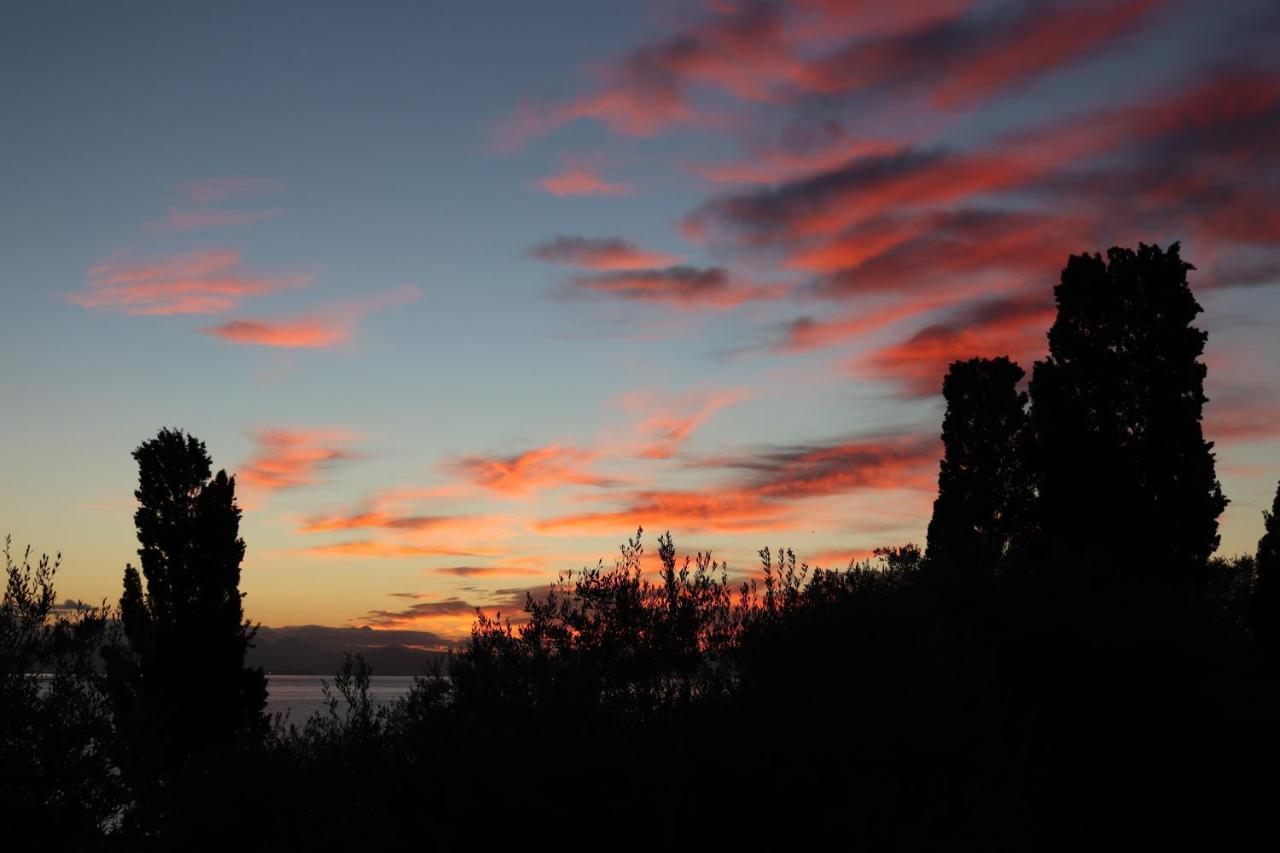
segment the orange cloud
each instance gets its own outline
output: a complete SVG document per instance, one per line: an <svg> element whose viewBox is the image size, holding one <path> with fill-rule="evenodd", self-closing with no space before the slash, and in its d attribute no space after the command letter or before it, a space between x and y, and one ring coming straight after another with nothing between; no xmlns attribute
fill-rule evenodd
<svg viewBox="0 0 1280 853"><path fill-rule="evenodd" d="M641 250L631 243L620 238L593 238L566 236L560 236L532 247L528 252L532 257L552 263L568 265L584 269L611 271L670 265L677 261L675 257L661 253Z"/></svg>
<svg viewBox="0 0 1280 853"><path fill-rule="evenodd" d="M201 333L235 343L284 348L324 349L336 347L352 339L356 323L365 315L381 309L410 303L421 297L421 291L414 287L404 287L363 302L350 302L332 306L307 316L289 320L259 319L236 319L216 326L200 329Z"/></svg>
<svg viewBox="0 0 1280 853"><path fill-rule="evenodd" d="M133 315L159 315L216 313L234 309L246 298L304 287L312 281L311 275L270 276L246 271L238 252L227 250L202 250L196 252L141 261L115 259L90 268L86 291L70 296L71 300L87 308L101 308L120 311Z"/></svg>
<svg viewBox="0 0 1280 853"><path fill-rule="evenodd" d="M350 327L335 319L305 318L291 321L253 320L236 320L200 330L205 334L232 342L272 347L295 348L331 348L347 341L351 333Z"/></svg>
<svg viewBox="0 0 1280 853"><path fill-rule="evenodd" d="M723 494L710 487L705 492L649 491L635 493L624 507L617 510L566 515L537 522L536 529L546 532L574 532L612 535L639 525L652 529L673 529L691 532L760 532L787 528L794 524L793 513L785 506L764 500L757 496L739 493Z"/></svg>
<svg viewBox="0 0 1280 853"><path fill-rule="evenodd" d="M271 429L256 432L251 436L260 448L239 469L238 478L241 483L268 491L295 488L316 483L320 471L337 463L359 457L348 448L355 438L346 433L334 430L311 430Z"/></svg>
<svg viewBox="0 0 1280 853"><path fill-rule="evenodd" d="M511 456L504 457L464 456L445 463L447 469L475 484L507 496L522 496L534 491L573 485L608 486L613 481L589 473L585 467L596 455L589 451L553 444Z"/></svg>

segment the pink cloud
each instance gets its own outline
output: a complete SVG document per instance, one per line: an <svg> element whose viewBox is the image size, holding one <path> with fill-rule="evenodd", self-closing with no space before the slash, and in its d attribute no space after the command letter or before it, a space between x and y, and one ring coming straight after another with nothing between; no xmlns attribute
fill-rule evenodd
<svg viewBox="0 0 1280 853"><path fill-rule="evenodd" d="M227 311L238 307L244 299L304 287L313 280L308 274L268 275L246 270L239 252L228 250L202 250L185 254L141 260L113 259L90 268L86 290L69 297L72 301L87 308L99 308L137 315L201 314Z"/></svg>
<svg viewBox="0 0 1280 853"><path fill-rule="evenodd" d="M607 181L600 173L600 168L580 161L567 160L565 169L561 172L537 181L536 185L545 191L558 197L593 196L610 196L627 195L632 192L632 187L626 184Z"/></svg>

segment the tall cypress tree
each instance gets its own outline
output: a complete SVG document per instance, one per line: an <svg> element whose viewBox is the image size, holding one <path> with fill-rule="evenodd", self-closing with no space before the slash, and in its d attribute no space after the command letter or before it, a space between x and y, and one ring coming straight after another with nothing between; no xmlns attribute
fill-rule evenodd
<svg viewBox="0 0 1280 853"><path fill-rule="evenodd" d="M1177 242L1167 250L1140 244L1138 251L1112 247L1105 260L1097 254L1071 256L1054 291L1059 313L1049 332L1049 357L1035 366L1031 387L1040 509L1048 547L1056 554L1089 564L1129 565L1134 572L1149 576L1182 577L1204 563L1218 545L1218 519L1226 504L1216 477L1212 443L1204 440L1201 421L1206 367L1200 360L1208 334L1191 324L1201 309L1188 286L1187 272L1194 268L1181 259Z"/></svg>
<svg viewBox="0 0 1280 853"><path fill-rule="evenodd" d="M140 778L161 777L201 753L224 749L246 738L256 738L265 731L265 678L261 670L245 668L245 656L254 632L244 619L239 580L245 545L238 535L240 512L235 500L235 480L222 471L211 477L211 461L203 442L178 430L164 429L132 453L139 466L138 508L135 514L141 570L126 566L120 611L123 640L110 650L108 675L117 719L126 750L123 763Z"/></svg>
<svg viewBox="0 0 1280 853"><path fill-rule="evenodd" d="M1250 615L1250 619L1255 637L1264 654L1273 664L1280 663L1280 488L1279 486L1270 512L1264 511L1264 534L1259 541L1256 559L1256 581Z"/></svg>
<svg viewBox="0 0 1280 853"><path fill-rule="evenodd" d="M939 489L928 531L927 564L931 570L956 581L993 576L1005 563L1017 535L1022 534L1030 520L1033 493L1024 458L1027 395L1016 388L1025 371L1006 357L952 363L942 385L947 408L943 423L944 457L940 466Z"/></svg>

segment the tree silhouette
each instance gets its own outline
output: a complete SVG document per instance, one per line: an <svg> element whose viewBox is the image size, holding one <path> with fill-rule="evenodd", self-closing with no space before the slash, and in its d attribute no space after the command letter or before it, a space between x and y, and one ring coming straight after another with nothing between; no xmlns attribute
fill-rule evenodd
<svg viewBox="0 0 1280 853"><path fill-rule="evenodd" d="M1258 544L1256 559L1256 585L1250 614L1254 635L1263 653L1272 665L1280 661L1280 583L1280 487L1278 487L1271 511L1263 513L1265 531Z"/></svg>
<svg viewBox="0 0 1280 853"><path fill-rule="evenodd" d="M235 502L235 480L222 471L211 477L211 462L203 442L178 430L162 429L155 438L142 443L133 453L139 467L138 509L135 514L141 571L127 565L119 613L123 638L108 651L109 682L123 748L122 765L137 783L179 769L199 753L225 749L240 740L257 738L266 732L265 678L261 670L245 668L244 658L254 632L243 617L240 569L245 547L238 535L240 511Z"/></svg>
<svg viewBox="0 0 1280 853"><path fill-rule="evenodd" d="M1024 533L1034 496L1024 457L1024 444L1027 427L1026 394L1016 388L1025 371L1006 357L952 363L942 385L947 406L942 433L945 454L940 466L939 489L927 535L927 565L939 575L961 583L991 576L1004 563L1016 536Z"/></svg>
<svg viewBox="0 0 1280 853"><path fill-rule="evenodd" d="M0 824L13 849L27 849L23 841L30 837L30 847L49 846L49 829L55 826L59 843L77 849L89 849L120 804L119 787L106 753L112 727L96 661L109 614L106 606L92 607L69 601L57 606L53 582L61 561L42 556L33 567L30 548L15 562L6 536L3 551L5 578L0 597Z"/></svg>
<svg viewBox="0 0 1280 853"><path fill-rule="evenodd" d="M1105 262L1098 254L1071 256L1055 290L1058 315L1048 334L1049 357L1035 366L1030 390L1041 513L1049 549L1090 565L1104 560L1146 575L1183 576L1203 564L1218 545L1218 518L1227 503L1216 480L1212 443L1204 441L1201 422L1205 366L1200 360L1207 334L1191 324L1201 309L1188 286L1186 272L1194 267L1182 260L1177 242L1166 251L1140 243L1138 251L1112 247Z"/></svg>

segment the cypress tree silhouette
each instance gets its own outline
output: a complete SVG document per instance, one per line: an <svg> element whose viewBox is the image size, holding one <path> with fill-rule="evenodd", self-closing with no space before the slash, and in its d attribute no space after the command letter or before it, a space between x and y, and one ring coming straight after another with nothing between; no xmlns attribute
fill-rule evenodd
<svg viewBox="0 0 1280 853"><path fill-rule="evenodd" d="M1183 577L1205 563L1218 544L1218 518L1227 503L1216 478L1212 443L1204 441L1201 422L1205 365L1199 360L1208 335L1191 324L1201 309L1187 283L1186 271L1195 268L1181 259L1176 242L1167 251L1140 243L1138 250L1111 248L1105 262L1098 254L1071 256L1055 289L1058 315L1048 334L1049 358L1036 364L1030 389L1041 515L1047 545L1055 555L1091 565L1127 565L1146 576Z"/></svg>
<svg viewBox="0 0 1280 853"><path fill-rule="evenodd" d="M1280 662L1280 485L1270 512L1264 511L1264 534L1259 541L1256 559L1256 582L1250 615L1253 632L1259 646L1265 656L1272 665Z"/></svg>
<svg viewBox="0 0 1280 853"><path fill-rule="evenodd" d="M123 747L122 764L137 785L179 768L197 754L214 752L266 733L266 684L262 670L245 668L244 659L254 632L243 617L240 566L245 547L238 535L240 511L236 504L234 479L221 470L211 478L211 461L203 443L179 430L162 429L155 438L144 442L132 453L139 466L138 508L135 515L142 575L131 564L125 568L120 614L123 639L107 651L109 684Z"/></svg>
<svg viewBox="0 0 1280 853"><path fill-rule="evenodd" d="M950 366L942 387L947 409L943 424L944 457L940 464L939 489L927 535L927 567L950 579L967 581L992 576L1004 564L1016 537L1024 533L1033 501L1033 491L1024 458L1024 443L1027 431L1026 394L1015 387L1025 374L1021 367L1006 357L957 361Z"/></svg>

